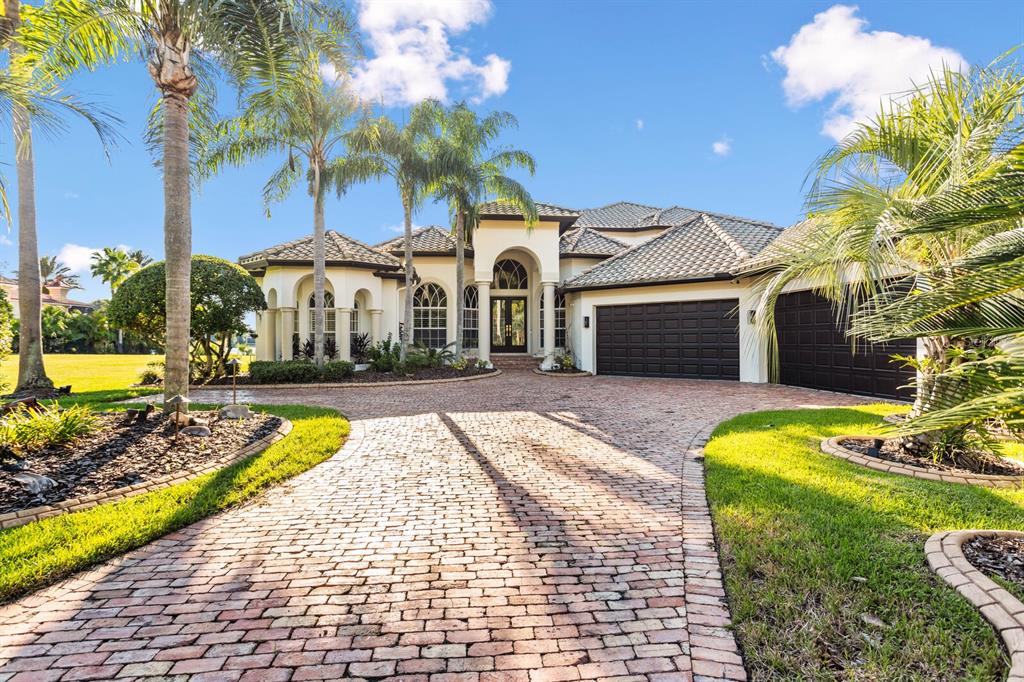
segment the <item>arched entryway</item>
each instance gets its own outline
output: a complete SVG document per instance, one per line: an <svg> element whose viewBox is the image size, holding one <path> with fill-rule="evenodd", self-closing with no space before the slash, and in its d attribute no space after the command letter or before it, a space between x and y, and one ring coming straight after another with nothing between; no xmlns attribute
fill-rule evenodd
<svg viewBox="0 0 1024 682"><path fill-rule="evenodd" d="M495 262L491 287L490 311L491 331L491 351L498 353L525 353L528 347L529 307L529 271L523 263L513 258L502 258Z"/></svg>

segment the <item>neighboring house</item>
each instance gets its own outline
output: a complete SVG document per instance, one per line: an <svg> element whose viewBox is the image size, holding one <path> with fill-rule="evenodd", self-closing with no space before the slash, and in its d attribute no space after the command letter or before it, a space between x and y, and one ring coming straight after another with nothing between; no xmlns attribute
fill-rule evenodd
<svg viewBox="0 0 1024 682"><path fill-rule="evenodd" d="M465 348L487 362L496 354L531 354L545 367L555 362L560 351L571 352L580 368L593 373L767 382L767 350L754 325L758 255L785 231L766 222L677 207L663 209L624 201L580 211L538 203L539 222L528 228L520 213L494 202L481 206L479 226L466 253ZM327 235L326 333L335 335L341 358L349 358L352 336L367 332L375 342L390 334L397 340L404 307L403 236L373 247L331 230ZM785 297L779 308L783 383L895 397L901 376L889 366L889 351L862 349L856 356L835 326L830 306L808 292ZM291 359L294 339L310 339L313 326L312 241L311 235L241 257L239 263L259 279L269 307L257 317L257 358ZM415 230L412 243L417 281L414 297L414 339L438 348L455 341L455 244L449 229L433 226Z"/></svg>
<svg viewBox="0 0 1024 682"><path fill-rule="evenodd" d="M53 306L60 307L66 310L87 313L93 310L92 304L68 298L68 294L74 288L55 283L48 283L43 286L42 295L42 306ZM3 289L12 305L15 319L20 317L18 284L16 279L0 276L0 289Z"/></svg>

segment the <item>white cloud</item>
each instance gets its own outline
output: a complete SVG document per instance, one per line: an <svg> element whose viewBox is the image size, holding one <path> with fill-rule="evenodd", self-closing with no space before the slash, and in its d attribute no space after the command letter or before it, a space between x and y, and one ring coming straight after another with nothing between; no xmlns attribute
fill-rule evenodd
<svg viewBox="0 0 1024 682"><path fill-rule="evenodd" d="M62 262L70 269L72 273L79 274L87 273L90 269L92 254L101 249L89 247L70 243L66 243L57 254L57 259Z"/></svg>
<svg viewBox="0 0 1024 682"><path fill-rule="evenodd" d="M732 150L732 140L727 136L723 136L718 140L714 141L711 146L713 153L719 156L728 156Z"/></svg>
<svg viewBox="0 0 1024 682"><path fill-rule="evenodd" d="M945 64L955 68L965 68L965 59L953 49L935 45L926 38L886 31L867 31L867 21L857 15L857 6L835 5L813 17L813 21L801 27L788 43L773 50L769 56L787 71L783 84L788 103L794 107L831 98L831 105L823 125L822 133L839 140L854 129L856 123L870 120L878 111L884 96L905 92Z"/></svg>
<svg viewBox="0 0 1024 682"><path fill-rule="evenodd" d="M637 120L636 118L636 127L638 131L642 131L644 130L645 124L643 119L638 118Z"/></svg>
<svg viewBox="0 0 1024 682"><path fill-rule="evenodd" d="M7 246L11 246L15 243L10 238L6 232L0 232L0 245Z"/></svg>
<svg viewBox="0 0 1024 682"><path fill-rule="evenodd" d="M481 62L475 62L463 51L456 51L449 43L450 37L467 31L472 25L485 22L493 9L489 0L359 0L359 25L365 34L373 57L355 68L352 80L353 90L367 101L396 105L413 104L427 98L448 99L450 82L460 85L459 95L477 102L506 92L511 63L495 54L487 54ZM325 79L333 80L336 74L330 66L324 68Z"/></svg>

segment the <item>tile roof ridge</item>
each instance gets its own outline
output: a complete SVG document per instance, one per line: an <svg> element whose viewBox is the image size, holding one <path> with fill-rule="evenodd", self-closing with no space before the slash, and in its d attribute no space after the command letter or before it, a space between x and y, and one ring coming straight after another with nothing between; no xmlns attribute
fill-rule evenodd
<svg viewBox="0 0 1024 682"><path fill-rule="evenodd" d="M650 245L666 238L677 231L681 228L690 226L697 218L697 215L694 218L678 225L670 227L654 237L630 246L628 244L626 249L605 259L591 268L591 270L599 268L616 261L628 255L645 249ZM580 273L571 279L576 279L584 273Z"/></svg>
<svg viewBox="0 0 1024 682"><path fill-rule="evenodd" d="M705 213L700 213L700 217L704 223L723 242L742 260L750 259L752 256L735 238L719 225L712 217Z"/></svg>

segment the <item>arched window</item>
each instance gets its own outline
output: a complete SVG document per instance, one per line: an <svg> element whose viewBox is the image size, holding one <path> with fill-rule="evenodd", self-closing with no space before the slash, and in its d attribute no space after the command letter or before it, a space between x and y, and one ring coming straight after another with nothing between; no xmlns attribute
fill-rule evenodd
<svg viewBox="0 0 1024 682"><path fill-rule="evenodd" d="M479 300L477 286L466 286L464 293L463 326L463 347L466 349L473 349L478 348L479 326Z"/></svg>
<svg viewBox="0 0 1024 682"><path fill-rule="evenodd" d="M336 326L335 300L332 292L324 291L325 334L334 334ZM311 338L315 333L315 294L311 294L308 301L309 311L309 331Z"/></svg>
<svg viewBox="0 0 1024 682"><path fill-rule="evenodd" d="M503 259L496 263L494 269L494 276L492 286L495 289L506 289L520 290L528 288L528 279L527 272L524 266L516 260L510 259Z"/></svg>
<svg viewBox="0 0 1024 682"><path fill-rule="evenodd" d="M442 348L446 345L447 333L447 299L444 290L438 285L431 283L427 283L420 286L415 292L413 300L413 339L416 344L420 342L432 348Z"/></svg>
<svg viewBox="0 0 1024 682"><path fill-rule="evenodd" d="M566 321L565 298L564 293L555 291L555 347L565 349L566 347ZM542 294L540 297L540 330L542 344L544 336L544 298Z"/></svg>

